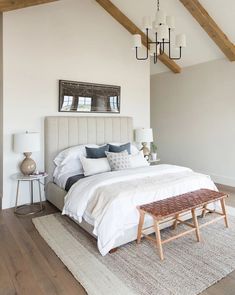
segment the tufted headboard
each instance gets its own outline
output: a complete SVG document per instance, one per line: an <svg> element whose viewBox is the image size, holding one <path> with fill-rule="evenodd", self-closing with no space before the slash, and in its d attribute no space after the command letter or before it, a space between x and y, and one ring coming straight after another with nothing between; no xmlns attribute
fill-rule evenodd
<svg viewBox="0 0 235 295"><path fill-rule="evenodd" d="M66 117L63 116L45 117L45 130L44 134L45 138L45 169L49 175L47 181L53 181L53 173L55 166L53 160L60 151L75 145L92 143L97 144L102 144L110 142L127 142L133 140L133 123L131 117L106 117L80 116L74 117L70 116Z"/></svg>

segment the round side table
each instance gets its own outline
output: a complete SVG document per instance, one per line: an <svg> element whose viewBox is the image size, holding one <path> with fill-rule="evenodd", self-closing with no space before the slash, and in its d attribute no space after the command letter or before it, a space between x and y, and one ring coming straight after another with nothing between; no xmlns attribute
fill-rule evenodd
<svg viewBox="0 0 235 295"><path fill-rule="evenodd" d="M42 175L27 176L17 173L12 176L13 179L17 181L16 199L14 212L16 215L25 216L33 214L40 212L44 210L44 207L42 203L41 188L41 180L45 179L48 175L47 173L41 174ZM30 199L31 197L30 203L18 206L19 193L20 187L20 183L23 182L27 182L29 183L30 195ZM39 193L40 201L39 203L34 203L34 185L35 181L38 185L38 189ZM24 209L27 212L23 212Z"/></svg>

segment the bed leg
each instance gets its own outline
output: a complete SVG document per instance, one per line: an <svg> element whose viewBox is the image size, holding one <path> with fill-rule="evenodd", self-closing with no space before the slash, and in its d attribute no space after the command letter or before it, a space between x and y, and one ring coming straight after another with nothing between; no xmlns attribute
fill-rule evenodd
<svg viewBox="0 0 235 295"><path fill-rule="evenodd" d="M115 253L118 249L117 247L112 249L109 251L109 254L111 254Z"/></svg>

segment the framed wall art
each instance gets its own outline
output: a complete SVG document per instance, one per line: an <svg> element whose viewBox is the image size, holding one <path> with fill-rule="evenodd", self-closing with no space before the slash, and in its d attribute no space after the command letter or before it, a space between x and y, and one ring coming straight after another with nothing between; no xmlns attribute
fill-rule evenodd
<svg viewBox="0 0 235 295"><path fill-rule="evenodd" d="M91 113L120 113L120 97L121 87L112 85L95 84L91 83L60 80L59 83L59 112L68 112Z"/></svg>

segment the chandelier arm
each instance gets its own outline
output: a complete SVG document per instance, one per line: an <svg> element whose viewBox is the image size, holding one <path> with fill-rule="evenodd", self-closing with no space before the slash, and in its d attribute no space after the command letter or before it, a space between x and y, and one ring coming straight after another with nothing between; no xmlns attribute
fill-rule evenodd
<svg viewBox="0 0 235 295"><path fill-rule="evenodd" d="M180 60L182 56L182 47L181 46L179 47L180 51L179 57L170 57L170 56L168 57L172 60Z"/></svg>
<svg viewBox="0 0 235 295"><path fill-rule="evenodd" d="M136 51L136 59L139 60L147 60L149 56L148 50L149 52L149 46L151 42L149 42L148 33L149 29L147 27L146 32L146 39L147 37L146 41L147 45L146 50L146 57L145 57L142 58L138 57L138 47L135 47Z"/></svg>
<svg viewBox="0 0 235 295"><path fill-rule="evenodd" d="M138 57L138 47L135 47L136 51L136 59L139 60L147 60L148 58L148 56L143 58Z"/></svg>
<svg viewBox="0 0 235 295"><path fill-rule="evenodd" d="M163 47L162 45L163 50L162 55L165 51L165 42L163 37L163 43L162 41Z"/></svg>
<svg viewBox="0 0 235 295"><path fill-rule="evenodd" d="M156 51L155 51L156 52L156 60L157 60L158 46L159 43L158 43L157 36L158 36L157 32L155 33L155 37L156 37ZM156 62L157 62L157 61Z"/></svg>
<svg viewBox="0 0 235 295"><path fill-rule="evenodd" d="M157 54L154 52L154 64L156 64L158 60Z"/></svg>
<svg viewBox="0 0 235 295"><path fill-rule="evenodd" d="M159 42L159 50L161 56L162 54L162 44L163 43Z"/></svg>
<svg viewBox="0 0 235 295"><path fill-rule="evenodd" d="M147 27L146 31L146 35L147 41L146 39L147 43L147 48L146 46L147 50L147 60L148 58L150 46L149 48L150 44L149 43L149 30Z"/></svg>
<svg viewBox="0 0 235 295"><path fill-rule="evenodd" d="M180 53L179 57L172 57L171 54L171 30L169 27L169 58L172 60L177 60L181 59L182 49L182 47L180 47Z"/></svg>

